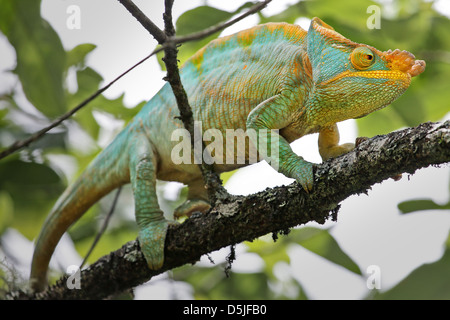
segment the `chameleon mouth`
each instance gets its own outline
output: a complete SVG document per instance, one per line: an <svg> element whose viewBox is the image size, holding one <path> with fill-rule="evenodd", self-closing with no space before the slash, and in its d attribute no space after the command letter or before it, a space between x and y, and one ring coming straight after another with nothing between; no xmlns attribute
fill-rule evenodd
<svg viewBox="0 0 450 320"><path fill-rule="evenodd" d="M401 51L398 49L393 50L395 51L389 50L381 53L381 55L385 60L388 64L388 68L393 71L396 70L409 74L412 78L420 74L425 70L426 64L424 60L416 60L414 55L407 51Z"/></svg>
<svg viewBox="0 0 450 320"><path fill-rule="evenodd" d="M323 86L328 85L343 78L356 77L375 79L394 80L398 80L404 83L406 87L409 85L411 76L408 72L404 72L399 70L382 70L360 71L356 71L358 72L348 70L343 72L335 77L328 80L319 84ZM416 74L416 75L422 72L423 70Z"/></svg>

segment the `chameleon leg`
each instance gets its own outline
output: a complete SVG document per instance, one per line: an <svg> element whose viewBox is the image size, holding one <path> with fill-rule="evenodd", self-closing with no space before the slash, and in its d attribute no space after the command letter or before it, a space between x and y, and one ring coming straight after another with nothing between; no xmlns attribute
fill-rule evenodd
<svg viewBox="0 0 450 320"><path fill-rule="evenodd" d="M355 144L351 143L346 143L339 146L339 133L336 123L333 126L322 129L319 133L318 146L319 144L319 152L323 160L324 161L338 156L347 153L355 148Z"/></svg>
<svg viewBox="0 0 450 320"><path fill-rule="evenodd" d="M208 196L205 187L204 183L203 178L201 178L188 183L188 193L187 200L181 205L175 209L174 214L174 218L177 219L183 216L191 217L192 213L198 211L204 213L208 211L212 207L208 201Z"/></svg>
<svg viewBox="0 0 450 320"><path fill-rule="evenodd" d="M303 158L295 154L285 138L271 129L283 129L291 124L293 120L290 115L294 112L284 103L282 98L277 95L266 100L252 110L247 119L247 130L251 129L256 131L256 135L248 135L253 144L257 146L257 150L270 165L279 172L288 177L296 179L306 192L312 189L313 183L313 164L304 160ZM273 145L278 154L273 154ZM270 148L270 156L268 151Z"/></svg>
<svg viewBox="0 0 450 320"><path fill-rule="evenodd" d="M165 238L169 222L164 218L163 213L158 204L156 189L156 160L151 146L146 137L142 135L134 138L136 139L130 155L130 177L134 196L136 221L138 225L139 231L138 239L143 253L150 269L155 270L162 267L164 260L164 250Z"/></svg>

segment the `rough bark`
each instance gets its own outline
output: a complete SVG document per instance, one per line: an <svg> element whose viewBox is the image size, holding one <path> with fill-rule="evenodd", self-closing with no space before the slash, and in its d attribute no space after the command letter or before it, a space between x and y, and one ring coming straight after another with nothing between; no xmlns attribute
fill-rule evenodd
<svg viewBox="0 0 450 320"><path fill-rule="evenodd" d="M65 277L42 293L32 296L21 293L11 293L12 298L21 299L101 299L126 290L147 281L156 275L179 266L198 261L202 255L243 241L250 241L265 234L283 232L293 227L312 221L323 223L330 218L336 220L339 203L351 195L365 193L375 184L401 173L413 174L417 169L450 162L450 121L443 123L425 123L418 126L375 137L362 142L354 151L316 166L314 189L308 194L295 182L288 186L272 188L246 197L237 196L215 206L209 214L191 217L179 225L170 227L166 240L165 261L163 268L157 271L149 271L137 241L129 242L119 249L100 259L94 264L81 272L81 290L67 289Z"/></svg>

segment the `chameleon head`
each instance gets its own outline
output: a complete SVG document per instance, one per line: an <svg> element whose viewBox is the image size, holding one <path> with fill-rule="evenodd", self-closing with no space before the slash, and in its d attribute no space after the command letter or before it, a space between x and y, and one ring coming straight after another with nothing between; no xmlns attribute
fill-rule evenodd
<svg viewBox="0 0 450 320"><path fill-rule="evenodd" d="M342 120L361 117L386 106L399 97L409 86L411 82L411 77L417 76L425 70L425 61L415 59L414 55L406 51L395 50L382 52L370 46L353 42L338 33L331 27L319 19L314 17L307 35L307 50L311 65L315 95L319 97L317 102L312 102L326 114L325 118Z"/></svg>

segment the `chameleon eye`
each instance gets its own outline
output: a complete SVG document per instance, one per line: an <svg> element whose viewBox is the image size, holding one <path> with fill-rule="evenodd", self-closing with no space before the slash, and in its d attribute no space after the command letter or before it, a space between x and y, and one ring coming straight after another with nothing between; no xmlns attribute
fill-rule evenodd
<svg viewBox="0 0 450 320"><path fill-rule="evenodd" d="M375 59L373 52L368 48L366 47L356 47L351 54L351 61L354 67L360 70L366 69L374 63Z"/></svg>

